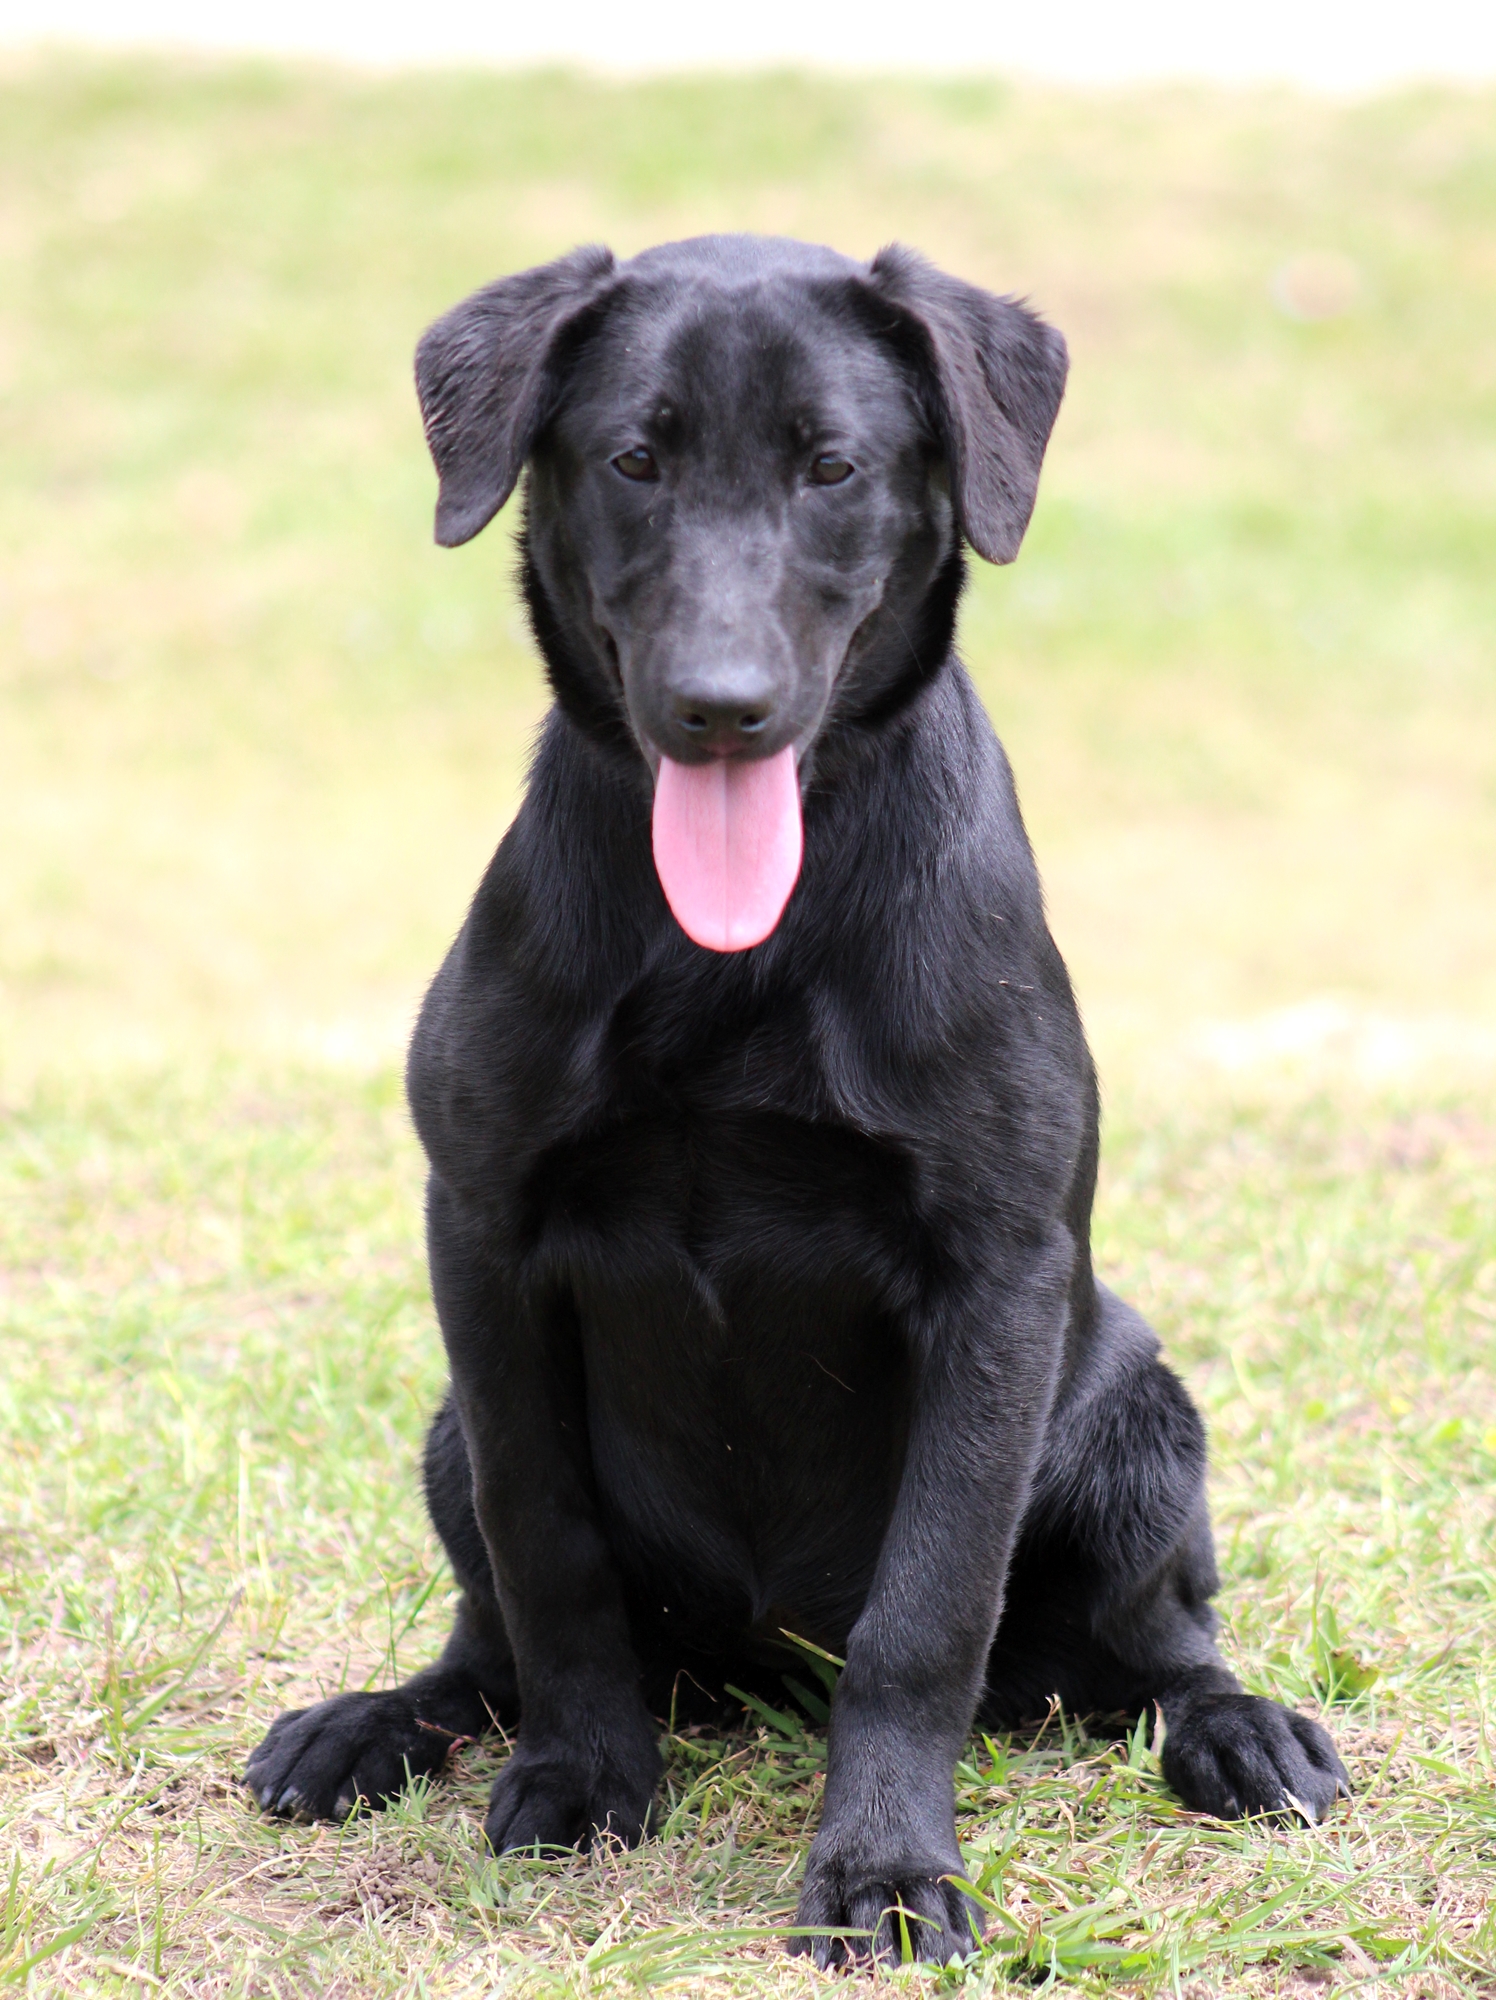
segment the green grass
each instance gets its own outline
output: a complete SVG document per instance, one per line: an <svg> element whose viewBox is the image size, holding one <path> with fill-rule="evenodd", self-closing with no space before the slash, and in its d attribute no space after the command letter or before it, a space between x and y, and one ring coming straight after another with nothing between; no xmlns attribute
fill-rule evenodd
<svg viewBox="0 0 1496 2000"><path fill-rule="evenodd" d="M1326 1711L1358 1782L1356 1802L1314 1832L1220 1827L1176 1807L1145 1739L1107 1748L1058 1715L1038 1738L974 1746L958 1777L963 1843L992 1928L967 1987L1054 1983L1128 1994L1496 1994L1496 1606L1496 372L1496 96L1427 91L1337 107L1280 93L1122 92L767 78L651 84L120 61L12 63L0 73L0 1397L0 1977L39 1994L796 1993L825 1985L762 1933L788 1920L819 1792L820 1736L792 1698L730 1739L672 1738L661 1838L634 1855L540 1864L482 1854L478 1809L503 1745L483 1745L389 1816L311 1832L249 1813L233 1775L279 1706L419 1663L440 1639L450 1590L418 1505L414 1454L442 1374L419 1248L419 1162L394 1075L403 1030L515 798L542 692L517 616L505 533L439 553L408 363L420 327L478 281L598 235L626 250L703 227L781 228L864 251L901 236L975 279L1031 294L1069 334L1076 365L1030 539L1016 568L974 578L964 646L1007 743L1110 1093L1098 1244L1105 1274L1151 1315L1210 1417L1229 1647L1252 1686ZM1318 324L1284 317L1270 288L1287 259L1322 251L1353 260L1350 309Z"/></svg>
<svg viewBox="0 0 1496 2000"><path fill-rule="evenodd" d="M439 1641L451 1588L418 1504L415 1455L441 1376L417 1239L417 1159L393 1079L253 1078L224 1069L193 1090L159 1077L100 1095L52 1088L12 1118L0 1166L9 1293L0 1362L7 1432L3 1818L13 1869L2 1965L12 1976L54 1946L40 1991L127 1991L133 1966L188 1993L363 1992L632 1991L678 1978L695 1987L796 1993L818 1983L762 1933L792 1920L797 1874L816 1809L824 1746L794 1698L732 1740L672 1738L661 1837L637 1854L563 1863L487 1859L480 1846L481 1798L503 1749L468 1751L457 1773L383 1818L315 1832L261 1821L235 1790L234 1771L278 1707L419 1664ZM1312 1833L1220 1826L1181 1811L1163 1788L1148 1738L1106 1748L1058 1716L1039 1738L975 1744L957 1779L966 1865L993 1910L990 1948L966 1980L976 1992L1017 1972L1128 1991L1284 1991L1302 1971L1349 1992L1373 1976L1428 1995L1489 1992L1496 1961L1491 1855L1496 1833L1496 1372L1496 1110L1219 1103L1114 1129L1097 1238L1104 1272L1150 1312L1209 1413L1228 1643L1250 1686L1327 1712L1358 1784L1355 1804Z"/></svg>

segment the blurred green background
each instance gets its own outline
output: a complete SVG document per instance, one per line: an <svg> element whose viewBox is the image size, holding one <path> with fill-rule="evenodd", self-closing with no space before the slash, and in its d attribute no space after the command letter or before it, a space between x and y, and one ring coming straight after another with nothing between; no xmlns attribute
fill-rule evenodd
<svg viewBox="0 0 1496 2000"><path fill-rule="evenodd" d="M300 66L23 59L0 74L0 1076L233 1049L387 1060L514 805L544 690L516 605L507 524L456 554L431 545L433 488L408 371L425 323L489 277L600 237L620 250L719 227L797 233L864 255L898 237L979 283L1028 295L1066 331L1074 367L1030 537L1016 567L974 575L963 646L1015 762L1059 934L1105 1062L1126 1073L1219 1023L1326 998L1304 1032L1393 1019L1469 1053L1496 1018L1496 94L1423 91L1358 103L1180 88L1085 94L1028 86L751 79L611 84L562 75L358 74Z"/></svg>

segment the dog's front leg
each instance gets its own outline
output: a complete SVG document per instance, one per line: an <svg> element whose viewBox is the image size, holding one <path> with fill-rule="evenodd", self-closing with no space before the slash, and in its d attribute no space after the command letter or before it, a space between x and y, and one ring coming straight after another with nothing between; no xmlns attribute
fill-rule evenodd
<svg viewBox="0 0 1496 2000"><path fill-rule="evenodd" d="M660 1766L656 1729L642 1701L620 1584L594 1507L580 1361L575 1329L561 1303L537 1301L487 1231L434 1179L428 1197L428 1233L433 1290L451 1364L453 1392L473 1473L473 1496L515 1662L522 1713L516 1746L494 1785L485 1830L495 1851L536 1845L587 1847L599 1834L633 1845L644 1833Z"/></svg>
<svg viewBox="0 0 1496 2000"><path fill-rule="evenodd" d="M1008 1565L1044 1434L1058 1367L1074 1246L1061 1230L1037 1248L1018 1248L931 1307L910 1329L915 1403L901 1484L868 1599L852 1633L832 1709L823 1820L809 1857L796 1923L862 1932L849 1947L897 1959L905 1954L940 1963L971 1950L978 1935L972 1903L947 1879L963 1872L954 1825L953 1768L970 1730L1001 1608ZM799 1940L823 1966L840 1963L849 1949L838 1939Z"/></svg>

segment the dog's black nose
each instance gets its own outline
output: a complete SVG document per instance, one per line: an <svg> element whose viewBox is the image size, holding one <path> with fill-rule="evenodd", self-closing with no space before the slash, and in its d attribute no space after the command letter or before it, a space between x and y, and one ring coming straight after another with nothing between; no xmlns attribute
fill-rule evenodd
<svg viewBox="0 0 1496 2000"><path fill-rule="evenodd" d="M684 746L719 754L754 748L772 723L777 705L768 675L753 668L719 675L699 674L677 683L668 693L668 715Z"/></svg>

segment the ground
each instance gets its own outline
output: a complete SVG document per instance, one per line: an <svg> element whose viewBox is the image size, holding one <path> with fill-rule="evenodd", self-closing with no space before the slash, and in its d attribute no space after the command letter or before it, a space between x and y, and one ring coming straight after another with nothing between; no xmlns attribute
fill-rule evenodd
<svg viewBox="0 0 1496 2000"><path fill-rule="evenodd" d="M394 1079L220 1073L190 1092L162 1078L104 1096L42 1093L12 1118L2 1160L8 1299L4 1343L8 1638L3 1822L13 1855L7 1942L13 1974L39 1953L38 1991L104 1992L142 1972L182 1994L351 1993L625 1990L677 1978L730 1991L800 1992L818 1983L765 1935L791 1918L824 1755L801 1692L725 1741L672 1735L660 1838L638 1853L563 1863L486 1857L480 1804L503 1745L464 1749L452 1774L388 1816L315 1831L260 1819L235 1782L246 1753L277 1708L419 1664L439 1641L452 1590L417 1497L415 1453L442 1376L418 1249L418 1166ZM1225 1827L1183 1812L1162 1786L1148 1729L1110 1748L1058 1714L1040 1736L975 1743L957 1778L963 1851L992 1913L990 1955L969 1978L977 1990L1013 1969L1127 1991L1270 1992L1418 1969L1406 1992L1489 1992L1496 1945L1492 1892L1496 1474L1496 1114L1320 1101L1114 1121L1097 1238L1103 1272L1154 1317L1211 1421L1228 1646L1250 1685L1325 1715L1354 1775L1357 1799L1319 1830Z"/></svg>
<svg viewBox="0 0 1496 2000"><path fill-rule="evenodd" d="M865 252L898 235L976 279L1031 295L1069 334L1076 365L1030 540L1017 566L973 581L964 645L1009 749L1107 1087L1097 1255L1104 1275L1149 1314L1209 1417L1227 1645L1249 1685L1325 1716L1357 1793L1322 1829L1229 1828L1182 1812L1162 1786L1148 1727L1109 1747L1057 1713L1039 1735L973 1744L957 1778L963 1852L991 1918L985 1953L938 1988L1054 1983L1135 1995L1496 1994L1496 1565L1496 373L1496 99L1451 91L1332 106L1280 93L1120 92L767 79L642 85L119 61L11 63L0 81L0 1025L0 1978L38 1994L802 1993L831 1983L781 1952L821 1781L815 1669L723 1740L671 1734L659 1838L634 1855L494 1862L479 1845L480 1800L505 1746L478 1744L392 1814L320 1831L262 1821L235 1776L278 1707L418 1664L441 1638L451 1589L418 1505L415 1454L442 1372L419 1246L420 1162L397 1085L404 1027L514 800L543 691L517 617L505 531L438 553L407 361L420 326L477 282L594 236L625 249L704 227L783 228Z"/></svg>

